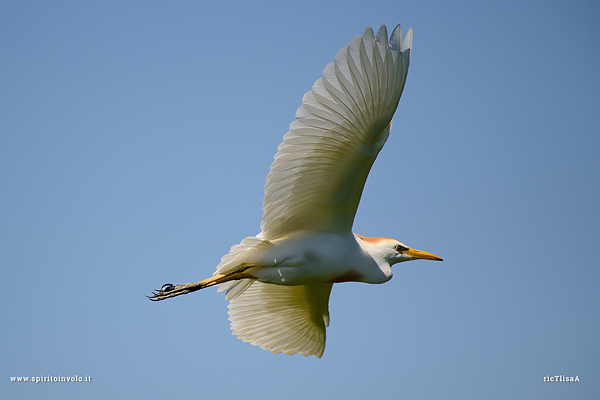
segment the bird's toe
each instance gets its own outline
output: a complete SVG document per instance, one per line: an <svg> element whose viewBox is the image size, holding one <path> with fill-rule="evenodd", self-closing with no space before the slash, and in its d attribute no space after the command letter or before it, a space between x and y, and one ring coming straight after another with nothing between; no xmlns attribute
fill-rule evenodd
<svg viewBox="0 0 600 400"><path fill-rule="evenodd" d="M151 296L147 296L150 300L155 301L159 301L168 298L187 293L185 290L184 285L175 285L168 283L162 286L160 290L155 289Z"/></svg>
<svg viewBox="0 0 600 400"><path fill-rule="evenodd" d="M167 283L163 285L160 290L162 292L167 292L172 291L175 287L176 286L170 283Z"/></svg>

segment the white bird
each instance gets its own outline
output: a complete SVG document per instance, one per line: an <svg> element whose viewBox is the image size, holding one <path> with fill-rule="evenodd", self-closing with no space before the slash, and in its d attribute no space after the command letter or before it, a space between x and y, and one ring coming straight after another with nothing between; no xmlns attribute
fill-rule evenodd
<svg viewBox="0 0 600 400"><path fill-rule="evenodd" d="M157 301L217 285L229 301L229 318L234 335L245 341L275 353L322 356L325 346L326 328L329 324L328 302L333 283L353 281L377 284L392 279L392 264L417 259L443 260L433 254L413 249L396 240L382 237L366 237L354 234L351 230L365 181L373 163L388 137L392 119L404 87L409 64L412 40L412 27L401 40L401 30L398 24L388 39L386 26L381 26L376 34L368 28L337 53L334 62L327 65L321 77L304 96L296 116L278 149L266 180L261 231L258 235L246 238L221 259L213 276L201 281L178 285L166 284L149 298Z"/></svg>

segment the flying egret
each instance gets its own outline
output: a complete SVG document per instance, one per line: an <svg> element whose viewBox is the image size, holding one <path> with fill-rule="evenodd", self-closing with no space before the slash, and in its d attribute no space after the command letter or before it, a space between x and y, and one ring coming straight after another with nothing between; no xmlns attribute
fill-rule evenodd
<svg viewBox="0 0 600 400"><path fill-rule="evenodd" d="M392 279L392 264L416 259L443 260L433 254L413 249L396 240L383 237L366 237L352 233L351 229L368 172L389 135L392 119L404 87L409 64L412 40L412 27L402 38L399 24L393 31L388 41L387 29L382 25L375 35L370 27L337 53L334 62L327 65L321 77L305 95L288 132L284 136L266 179L261 231L258 235L246 238L221 259L212 277L201 281L178 285L166 284L149 298L157 301L217 285L229 302L229 318L234 335L245 341L275 353L313 355L320 358L324 352L326 332L329 321L328 301L333 284L352 281L379 284Z"/></svg>

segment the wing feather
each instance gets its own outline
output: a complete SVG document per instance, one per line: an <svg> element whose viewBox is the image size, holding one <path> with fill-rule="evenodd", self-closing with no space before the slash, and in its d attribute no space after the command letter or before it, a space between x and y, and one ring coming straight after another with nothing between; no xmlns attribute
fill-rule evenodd
<svg viewBox="0 0 600 400"><path fill-rule="evenodd" d="M319 284L292 286L286 286L263 283L256 281L241 294L229 302L229 317L233 334L238 336L242 340L258 346L275 354L282 352L289 355L298 353L307 356L314 355L320 358L324 352L326 334L325 329L329 321L328 302L332 284Z"/></svg>
<svg viewBox="0 0 600 400"><path fill-rule="evenodd" d="M408 31L401 43L400 25L396 27L388 40L387 29L382 25L374 35L370 27L360 36L353 38L347 47L338 52L333 63L328 64L310 92L305 94L296 116L278 149L267 178L263 208L262 232L256 237L246 238L222 258L216 273L227 273L244 259L244 254L271 245L271 241L297 229L311 229L345 233L350 231L366 178L375 159L388 137L392 119L403 89L409 64L412 39L412 28ZM229 317L233 333L243 340L275 353L296 354L322 356L325 346L326 328L329 324L328 303L332 284L318 284L290 286L267 284L249 278L220 284L219 291L227 291L226 297L229 301Z"/></svg>
<svg viewBox="0 0 600 400"><path fill-rule="evenodd" d="M350 231L367 175L377 155L387 139L392 118L403 90L409 63L412 38L412 30L408 31L401 42L400 26L395 27L388 42L387 29L382 25L375 35L370 27L360 36L354 37L347 46L338 52L333 63L328 64L310 92L305 94L296 116L278 149L267 178L263 208L262 232L261 237L271 240L299 229L310 229L346 233Z"/></svg>

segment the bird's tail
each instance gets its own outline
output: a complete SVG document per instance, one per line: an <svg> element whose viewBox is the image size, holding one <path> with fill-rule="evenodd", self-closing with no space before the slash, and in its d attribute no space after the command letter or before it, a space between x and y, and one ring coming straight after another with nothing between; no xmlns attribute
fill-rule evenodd
<svg viewBox="0 0 600 400"><path fill-rule="evenodd" d="M246 290L256 279L249 270L260 265L248 261L252 259L252 255L257 251L272 246L270 241L261 239L257 237L247 237L240 244L232 246L230 252L222 257L221 261L212 277L205 279L201 281L175 285L171 284L166 284L159 290L155 290L149 298L154 301L159 301L168 298L197 291L211 286L220 285L218 290L219 292L226 291L226 299L230 300L238 296Z"/></svg>
<svg viewBox="0 0 600 400"><path fill-rule="evenodd" d="M232 271L239 271L240 267L244 268L244 261L251 252L269 247L273 245L270 241L262 239L258 237L247 237L239 244L232 246L229 253L223 256L220 263L217 266L214 276L206 280L207 282L215 278L214 282L219 281L219 276L226 275ZM217 283L212 283L211 286L215 284L219 284L218 292L226 291L226 300L232 300L241 294L252 285L255 280L250 277L245 278L239 275L234 279L224 280Z"/></svg>

